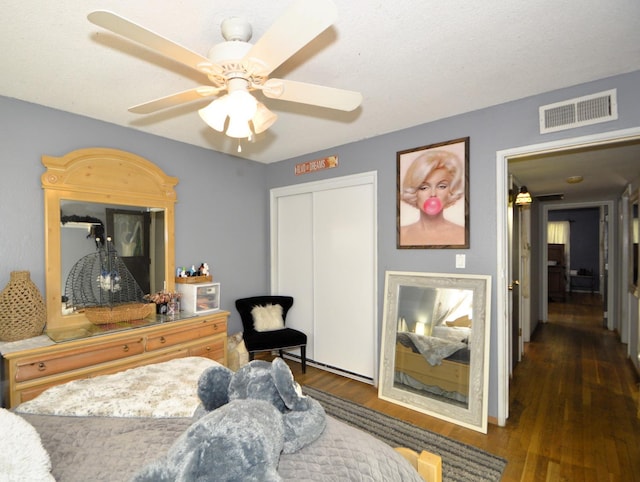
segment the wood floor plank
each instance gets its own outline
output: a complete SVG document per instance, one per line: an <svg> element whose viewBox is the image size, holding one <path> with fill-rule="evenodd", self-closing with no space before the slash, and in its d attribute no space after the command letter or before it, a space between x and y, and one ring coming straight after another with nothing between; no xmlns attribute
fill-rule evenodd
<svg viewBox="0 0 640 482"><path fill-rule="evenodd" d="M525 347L524 359L515 367L510 386L510 415L505 428L490 424L487 435L470 430L377 398L377 389L373 386L309 366L306 374L302 374L298 362L288 361L298 383L320 389L503 457L509 461L503 475L503 481L640 481L640 420L638 416L638 378L616 333L607 330L603 325L601 299L599 295L573 293L565 303L549 302L549 323L540 324Z"/></svg>

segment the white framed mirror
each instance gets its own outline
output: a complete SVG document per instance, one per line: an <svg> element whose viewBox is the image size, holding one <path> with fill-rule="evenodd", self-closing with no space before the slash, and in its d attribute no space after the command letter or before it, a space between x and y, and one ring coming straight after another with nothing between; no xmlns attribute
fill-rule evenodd
<svg viewBox="0 0 640 482"><path fill-rule="evenodd" d="M470 275L387 271L385 277L385 290L382 343L380 363L379 398L482 432L486 434L488 414L487 405L491 276L485 275Z"/></svg>

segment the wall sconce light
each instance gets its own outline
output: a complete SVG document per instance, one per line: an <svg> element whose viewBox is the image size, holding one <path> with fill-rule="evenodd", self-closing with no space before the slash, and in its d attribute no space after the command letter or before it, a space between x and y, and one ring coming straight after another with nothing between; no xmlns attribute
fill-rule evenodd
<svg viewBox="0 0 640 482"><path fill-rule="evenodd" d="M519 206L528 205L532 203L532 197L526 186L522 186L520 189L519 193L517 195L515 200L515 204Z"/></svg>

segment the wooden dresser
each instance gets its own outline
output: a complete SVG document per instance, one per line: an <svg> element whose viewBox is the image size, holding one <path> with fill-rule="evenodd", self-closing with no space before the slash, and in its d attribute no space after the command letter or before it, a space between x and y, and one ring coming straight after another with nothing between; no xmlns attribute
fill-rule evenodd
<svg viewBox="0 0 640 482"><path fill-rule="evenodd" d="M122 371L129 368L189 356L203 356L227 365L227 319L229 314L226 310L163 323L60 343L45 342L46 346L3 352L3 366L4 404L10 408L34 398L47 388L73 380Z"/></svg>

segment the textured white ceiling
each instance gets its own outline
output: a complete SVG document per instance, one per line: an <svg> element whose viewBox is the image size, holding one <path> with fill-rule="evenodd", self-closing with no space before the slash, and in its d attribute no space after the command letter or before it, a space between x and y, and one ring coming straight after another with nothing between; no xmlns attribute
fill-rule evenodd
<svg viewBox="0 0 640 482"><path fill-rule="evenodd" d="M238 155L235 142L205 126L196 111L206 103L193 103L145 117L127 112L130 106L200 85L206 81L197 73L91 24L86 17L91 10L109 9L205 56L212 45L221 41L219 23L230 15L244 15L253 26L255 42L287 6L290 0L194 0L145 2L126 0L99 1L95 0L4 0L0 20L0 95L21 99L265 163L277 161L539 93L640 69L640 4L637 0L523 1L486 0L480 3L466 0L336 0L339 15L336 23L274 72L272 76L361 91L365 101L356 112L346 113L268 99L265 103L280 116L276 124Z"/></svg>
<svg viewBox="0 0 640 482"><path fill-rule="evenodd" d="M640 135L633 138L624 138L611 142L555 152L522 156L509 161L509 171L515 178L516 184L525 185L534 197L540 197L561 194L564 202L582 202L616 198L624 192L628 184L640 177ZM567 177L580 176L584 179L578 184L567 183Z"/></svg>

